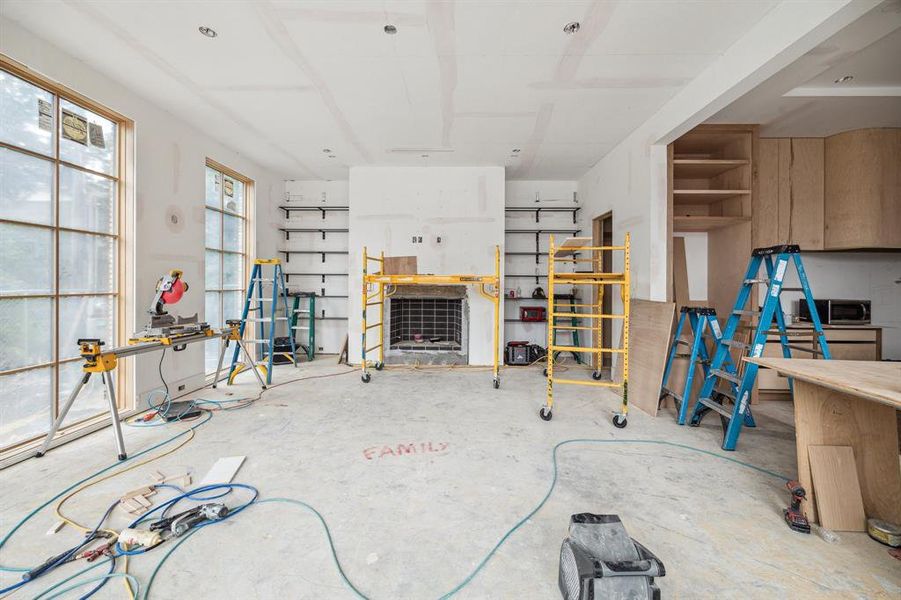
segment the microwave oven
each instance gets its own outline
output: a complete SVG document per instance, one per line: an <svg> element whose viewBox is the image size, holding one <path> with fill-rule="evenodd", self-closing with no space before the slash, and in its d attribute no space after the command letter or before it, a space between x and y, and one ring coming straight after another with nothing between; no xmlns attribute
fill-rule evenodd
<svg viewBox="0 0 901 600"><path fill-rule="evenodd" d="M822 324L841 325L848 325L871 324L871 301L867 300L823 299L815 299L814 301L819 318ZM799 303L799 320L810 322L812 318L806 301L802 299Z"/></svg>

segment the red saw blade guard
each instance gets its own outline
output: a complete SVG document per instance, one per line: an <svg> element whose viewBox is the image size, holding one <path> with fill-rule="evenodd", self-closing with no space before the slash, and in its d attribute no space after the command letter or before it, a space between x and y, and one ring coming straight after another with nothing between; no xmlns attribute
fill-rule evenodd
<svg viewBox="0 0 901 600"><path fill-rule="evenodd" d="M177 279L172 285L170 290L163 293L161 297L164 304L173 304L179 301L188 288L187 284L180 279Z"/></svg>

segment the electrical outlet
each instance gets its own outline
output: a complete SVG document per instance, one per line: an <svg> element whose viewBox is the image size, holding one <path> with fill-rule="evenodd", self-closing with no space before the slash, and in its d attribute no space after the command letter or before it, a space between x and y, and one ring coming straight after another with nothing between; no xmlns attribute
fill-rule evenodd
<svg viewBox="0 0 901 600"><path fill-rule="evenodd" d="M324 348L322 347L318 347L318 351L323 352L324 350Z"/></svg>
<svg viewBox="0 0 901 600"><path fill-rule="evenodd" d="M325 203L327 199L327 195L326 192L323 191L321 194L321 202L324 203Z"/></svg>
<svg viewBox="0 0 901 600"><path fill-rule="evenodd" d="M414 236L416 235L412 236L412 243L416 244L419 243L423 243L423 237L421 236Z"/></svg>
<svg viewBox="0 0 901 600"><path fill-rule="evenodd" d="M186 384L182 384L177 387L177 391L184 391L186 387Z"/></svg>

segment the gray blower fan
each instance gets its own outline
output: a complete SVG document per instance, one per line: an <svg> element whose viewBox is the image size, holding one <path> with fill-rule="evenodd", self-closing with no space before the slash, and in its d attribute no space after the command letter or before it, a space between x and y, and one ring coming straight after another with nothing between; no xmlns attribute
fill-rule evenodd
<svg viewBox="0 0 901 600"><path fill-rule="evenodd" d="M665 568L661 561L642 545L631 538L617 515L600 515L588 513L571 515L569 535L562 544L559 571L559 584L564 600L660 600L660 590L654 583L654 577L665 576Z"/></svg>

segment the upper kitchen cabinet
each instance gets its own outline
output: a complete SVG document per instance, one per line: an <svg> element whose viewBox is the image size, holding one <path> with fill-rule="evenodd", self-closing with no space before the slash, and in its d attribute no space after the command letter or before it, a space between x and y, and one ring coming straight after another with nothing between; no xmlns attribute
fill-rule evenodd
<svg viewBox="0 0 901 600"><path fill-rule="evenodd" d="M761 138L759 142L757 199L752 214L752 237L755 248L784 244L797 244L804 250L824 250L824 140L820 138Z"/></svg>
<svg viewBox="0 0 901 600"><path fill-rule="evenodd" d="M901 249L901 129L862 129L835 135L825 139L825 250L874 248Z"/></svg>

